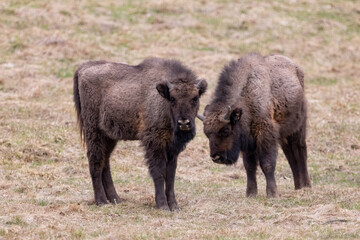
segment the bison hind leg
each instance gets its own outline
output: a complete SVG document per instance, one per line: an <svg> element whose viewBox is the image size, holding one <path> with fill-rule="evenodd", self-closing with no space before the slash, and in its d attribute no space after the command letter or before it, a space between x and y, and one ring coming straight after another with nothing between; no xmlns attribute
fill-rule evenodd
<svg viewBox="0 0 360 240"><path fill-rule="evenodd" d="M111 174L110 167L110 156L116 145L117 141L108 138L104 138L104 157L105 159L104 166L102 174L102 181L105 192L107 199L110 203L117 204L121 201L115 189Z"/></svg>
<svg viewBox="0 0 360 240"><path fill-rule="evenodd" d="M286 136L286 141L281 141L281 146L291 168L293 174L295 189L300 189L304 187L311 187L310 179L307 168L307 147L305 138L306 136L306 125L304 124L300 129L300 130L287 137Z"/></svg>
<svg viewBox="0 0 360 240"><path fill-rule="evenodd" d="M106 197L104 188L102 182L103 161L102 150L100 146L96 144L96 141L90 141L87 141L87 149L88 147L87 155L89 163L89 167L94 193L95 201L96 205L100 205L107 204L107 197Z"/></svg>
<svg viewBox="0 0 360 240"><path fill-rule="evenodd" d="M89 163L90 175L91 175L95 198L95 204L100 205L108 204L108 201L112 203L121 202L115 190L111 176L109 161L110 155L116 145L116 141L112 140L107 137L99 130L92 130L94 131L89 131L85 134L87 146L87 155Z"/></svg>
<svg viewBox="0 0 360 240"><path fill-rule="evenodd" d="M260 166L265 176L266 180L266 193L268 198L276 197L278 196L278 192L275 177L276 160L277 156L277 146L275 145L269 148L267 152L262 152L259 157L259 160Z"/></svg>

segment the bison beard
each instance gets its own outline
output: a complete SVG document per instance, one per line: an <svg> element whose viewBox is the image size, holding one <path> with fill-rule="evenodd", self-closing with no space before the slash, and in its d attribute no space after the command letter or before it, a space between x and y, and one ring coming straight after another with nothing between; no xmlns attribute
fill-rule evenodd
<svg viewBox="0 0 360 240"><path fill-rule="evenodd" d="M247 136L243 134L239 134L239 137L237 137L233 144L232 148L230 150L222 152L223 153L218 153L218 158L212 158L213 162L216 163L220 164L231 165L236 163L239 157L240 152L243 151L253 151L256 147L256 143L252 138Z"/></svg>
<svg viewBox="0 0 360 240"><path fill-rule="evenodd" d="M234 141L231 149L217 154L218 157L212 158L213 162L216 163L228 165L231 165L237 162L238 159L241 151L254 151L256 147L256 143L252 137L242 133L241 125L237 125L233 124L235 125L233 131L235 135Z"/></svg>

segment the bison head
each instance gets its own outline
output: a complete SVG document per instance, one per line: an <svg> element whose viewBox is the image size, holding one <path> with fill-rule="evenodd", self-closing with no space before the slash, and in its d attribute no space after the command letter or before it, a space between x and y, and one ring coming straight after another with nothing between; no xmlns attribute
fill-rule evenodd
<svg viewBox="0 0 360 240"><path fill-rule="evenodd" d="M161 96L167 100L169 104L171 116L173 123L175 132L180 132L184 133L189 132L195 134L195 118L197 114L199 107L199 99L201 95L205 92L207 88L207 84L206 80L202 79L193 85L188 82L181 82L173 84L169 82L160 83L156 86L157 90Z"/></svg>
<svg viewBox="0 0 360 240"><path fill-rule="evenodd" d="M226 109L216 110L208 110L209 104L205 109L204 116L199 116L199 118L203 120L204 124L204 134L208 137L209 141L210 149L210 156L215 163L225 164L229 165L235 163L239 156L240 151L247 147L249 139L244 135L240 121L242 114L242 108L236 108L232 110L230 106Z"/></svg>

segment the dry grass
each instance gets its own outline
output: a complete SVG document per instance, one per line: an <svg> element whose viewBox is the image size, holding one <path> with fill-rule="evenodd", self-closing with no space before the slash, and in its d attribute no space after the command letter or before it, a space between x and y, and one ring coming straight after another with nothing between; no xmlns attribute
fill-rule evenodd
<svg viewBox="0 0 360 240"><path fill-rule="evenodd" d="M169 239L360 239L360 9L357 1L304 0L282 1L219 1L152 1L82 0L78 1L4 0L0 4L0 239ZM294 191L290 168L281 152L279 156L276 176L280 194L278 199L265 199L265 178L259 173L259 197L248 199L244 197L246 178L241 162L231 167L216 165L209 160L207 142L199 121L197 137L180 156L176 182L177 197L182 212L163 212L155 209L153 184L143 160L143 154L138 142L120 142L112 157L112 171L117 190L124 201L120 204L98 207L92 204L93 195L86 157L80 145L72 100L72 75L78 63L91 59L104 59L136 64L149 55L178 59L190 66L201 76L208 79L210 90L202 100L202 107L209 101L222 66L230 60L254 49L264 54L279 53L289 56L302 66L306 74L306 89L310 107L308 139L309 151L309 168L313 185L311 190Z"/></svg>

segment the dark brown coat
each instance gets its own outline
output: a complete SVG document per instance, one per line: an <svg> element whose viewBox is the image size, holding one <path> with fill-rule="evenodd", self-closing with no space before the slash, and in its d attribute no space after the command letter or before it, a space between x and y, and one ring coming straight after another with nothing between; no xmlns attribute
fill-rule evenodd
<svg viewBox="0 0 360 240"><path fill-rule="evenodd" d="M74 100L81 132L86 144L90 170L95 196L96 204L115 203L120 201L113 184L110 171L109 158L118 140L140 140L145 149L145 157L155 185L155 194L156 204L158 208L174 210L178 208L175 198L174 187L175 174L178 154L184 149L186 144L195 136L195 119L199 106L199 97L205 92L207 85L205 80L198 80L193 72L177 61L154 58L150 58L135 66L103 61L89 62L82 64L74 74Z"/></svg>
<svg viewBox="0 0 360 240"><path fill-rule="evenodd" d="M236 162L241 151L247 174L247 196L257 195L256 172L258 163L267 178L267 196L277 196L277 188L274 175L277 155L277 146L279 142L288 160L294 176L295 188L310 187L310 181L307 169L306 130L307 108L304 93L304 75L301 69L287 57L276 55L264 57L256 53L250 53L224 67L222 72L212 102L205 108L204 131L209 139L210 147L210 155L215 163L231 164Z"/></svg>

